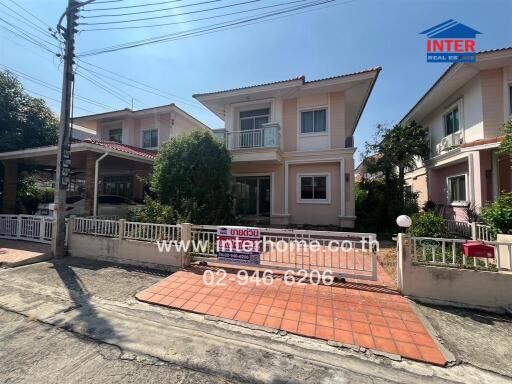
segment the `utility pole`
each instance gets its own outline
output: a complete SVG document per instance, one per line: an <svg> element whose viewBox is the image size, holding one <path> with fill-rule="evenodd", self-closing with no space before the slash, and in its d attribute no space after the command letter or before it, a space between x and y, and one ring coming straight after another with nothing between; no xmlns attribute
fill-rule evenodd
<svg viewBox="0 0 512 384"><path fill-rule="evenodd" d="M92 0L81 2L74 0L68 0L68 5L66 10L60 18L57 28L58 32L63 35L65 42L65 46L62 91L59 133L56 172L55 190L54 203L54 223L52 241L52 252L54 257L65 257L65 231L66 193L69 183L69 175L71 163L71 124L72 90L74 79L73 67L74 63L75 36L77 24L79 8L94 1ZM65 16L66 20L66 27L62 27L62 22Z"/></svg>

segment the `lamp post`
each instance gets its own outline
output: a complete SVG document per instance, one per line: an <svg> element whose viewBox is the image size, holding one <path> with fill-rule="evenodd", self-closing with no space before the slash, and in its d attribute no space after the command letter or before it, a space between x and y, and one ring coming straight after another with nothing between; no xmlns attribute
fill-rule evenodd
<svg viewBox="0 0 512 384"><path fill-rule="evenodd" d="M410 217L406 215L401 215L397 217L396 222L399 227L408 229L412 224L412 221Z"/></svg>

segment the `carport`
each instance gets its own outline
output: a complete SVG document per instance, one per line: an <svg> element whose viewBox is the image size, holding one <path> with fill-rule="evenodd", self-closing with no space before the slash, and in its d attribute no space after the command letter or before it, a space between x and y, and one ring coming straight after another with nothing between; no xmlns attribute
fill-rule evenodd
<svg viewBox="0 0 512 384"><path fill-rule="evenodd" d="M93 215L95 197L105 192L106 185L103 181L107 177L123 177L131 187L124 191L130 199L143 199L143 186L140 178L148 175L151 171L156 152L109 141L90 139L82 140L71 144L71 169L70 174L73 180L69 188L69 195L80 195L85 197L85 215ZM57 161L57 146L48 146L1 153L0 157L5 169L4 178L3 201L2 211L9 214L16 213L16 198L19 170L24 167L31 167L54 175Z"/></svg>

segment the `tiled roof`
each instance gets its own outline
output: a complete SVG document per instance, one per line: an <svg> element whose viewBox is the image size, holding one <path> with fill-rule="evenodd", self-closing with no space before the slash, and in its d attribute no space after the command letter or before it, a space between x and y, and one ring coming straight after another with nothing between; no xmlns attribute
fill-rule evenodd
<svg viewBox="0 0 512 384"><path fill-rule="evenodd" d="M273 85L296 81L301 81L303 85L322 81L342 78L361 74L374 71L379 71L383 68L379 67L374 67L372 68L352 73L346 74L325 78L310 81L306 81L306 79L304 75L284 80L260 84L249 86L230 89L219 91L198 94L194 94L193 97L211 95L224 93L253 88Z"/></svg>
<svg viewBox="0 0 512 384"><path fill-rule="evenodd" d="M104 148L116 150L121 152L150 159L154 159L158 153L155 151L149 150L133 146L126 145L111 141L93 139L89 138L82 141L83 143L87 143L96 145L104 147Z"/></svg>
<svg viewBox="0 0 512 384"><path fill-rule="evenodd" d="M502 142L505 137L506 136L496 136L498 137L494 137L485 139L481 139L466 143L463 144L459 147L463 148L466 148L490 144Z"/></svg>

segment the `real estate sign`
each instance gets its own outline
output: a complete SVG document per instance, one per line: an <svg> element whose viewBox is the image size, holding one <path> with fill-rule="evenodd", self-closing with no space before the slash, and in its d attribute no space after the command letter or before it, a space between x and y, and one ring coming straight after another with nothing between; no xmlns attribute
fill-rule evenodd
<svg viewBox="0 0 512 384"><path fill-rule="evenodd" d="M261 247L260 232L259 228L231 226L219 226L217 229L217 257L219 261L238 264L255 265L259 265L260 261L260 251Z"/></svg>

